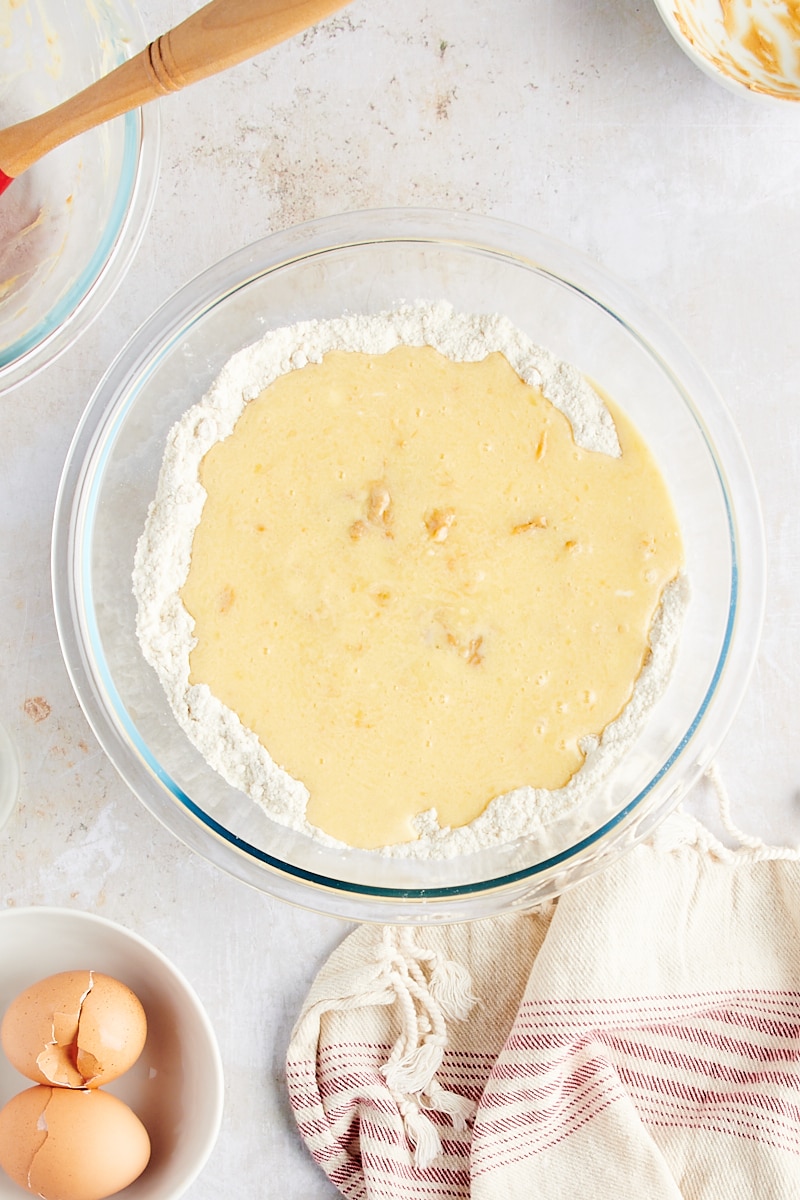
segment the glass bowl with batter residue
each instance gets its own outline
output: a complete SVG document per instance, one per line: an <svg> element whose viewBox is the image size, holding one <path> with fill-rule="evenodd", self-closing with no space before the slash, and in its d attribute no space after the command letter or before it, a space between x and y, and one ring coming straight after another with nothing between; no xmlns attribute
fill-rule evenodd
<svg viewBox="0 0 800 1200"><path fill-rule="evenodd" d="M159 158L159 118L156 106L127 113L56 148L12 182L0 200L0 392L7 391L46 366L77 339L104 307L129 267L147 225L155 193ZM50 109L110 71L143 46L146 40L136 5L123 0L45 0L37 4L0 0L0 121L5 128Z"/></svg>

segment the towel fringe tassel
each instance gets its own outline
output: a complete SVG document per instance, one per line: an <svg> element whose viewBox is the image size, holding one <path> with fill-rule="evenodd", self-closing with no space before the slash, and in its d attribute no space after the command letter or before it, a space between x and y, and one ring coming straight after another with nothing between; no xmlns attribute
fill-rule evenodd
<svg viewBox="0 0 800 1200"><path fill-rule="evenodd" d="M384 926L372 960L340 973L330 993L313 1004L303 1016L304 1022L317 1023L325 1012L353 1010L375 1006L391 1007L401 1031L381 1072L396 1103L416 1166L429 1167L443 1152L438 1129L429 1114L447 1114L454 1130L462 1133L475 1113L476 1103L444 1088L437 1077L448 1042L447 1021L464 1020L477 1001L472 993L471 977L465 967L417 944L410 927Z"/></svg>

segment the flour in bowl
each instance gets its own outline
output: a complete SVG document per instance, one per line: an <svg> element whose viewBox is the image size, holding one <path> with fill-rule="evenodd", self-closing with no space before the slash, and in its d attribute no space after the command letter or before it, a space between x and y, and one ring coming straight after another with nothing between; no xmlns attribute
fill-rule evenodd
<svg viewBox="0 0 800 1200"><path fill-rule="evenodd" d="M686 601L680 540L665 488L637 432L575 370L534 345L504 317L460 314L444 303L418 303L385 314L304 323L274 331L232 358L210 390L173 428L134 567L137 631L144 655L158 673L178 722L212 767L277 820L322 840L399 856L448 857L530 836L582 802L630 748L669 678Z"/></svg>

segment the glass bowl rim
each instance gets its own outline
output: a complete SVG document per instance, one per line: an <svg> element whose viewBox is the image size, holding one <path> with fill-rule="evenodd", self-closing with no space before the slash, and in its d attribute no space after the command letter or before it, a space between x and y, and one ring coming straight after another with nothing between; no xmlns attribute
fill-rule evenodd
<svg viewBox="0 0 800 1200"><path fill-rule="evenodd" d="M755 661L765 602L765 548L758 495L744 448L721 398L681 338L630 289L577 250L523 226L498 219L425 208L386 208L354 211L309 221L258 240L221 259L177 291L139 328L108 369L87 406L68 453L58 495L53 531L53 585L57 627L66 666L84 713L119 773L147 808L180 839L230 873L273 895L276 890L235 870L241 857L300 887L300 893L284 897L309 908L308 885L342 899L347 916L354 915L345 897L400 902L403 919L414 919L413 906L443 900L464 901L498 893L557 872L593 847L597 852L588 870L600 870L657 784L678 759L704 718L714 733L712 757L734 717ZM92 596L88 559L81 544L86 535L86 486L96 487L100 464L93 461L96 448L134 402L139 389L190 326L249 282L297 261L333 251L388 241L436 243L486 251L558 278L625 326L669 378L699 424L718 474L728 520L732 560L729 609L723 643L709 688L697 713L674 751L643 790L601 827L563 851L540 862L502 876L437 888L382 888L322 875L273 857L231 833L191 801L151 755L128 716L104 662L98 659L79 596ZM106 743L111 740L118 752L127 739L188 818L219 842L230 861L221 862L161 815L129 777ZM678 802L673 788L643 824L648 827L632 840L641 840ZM98 671L125 738L91 689L91 669ZM733 472L739 496L734 506L725 477ZM742 549L747 562L746 591L742 592L740 572ZM691 398L703 396L702 413ZM76 555L80 558L81 572L74 571ZM636 318L623 316L631 308Z"/></svg>

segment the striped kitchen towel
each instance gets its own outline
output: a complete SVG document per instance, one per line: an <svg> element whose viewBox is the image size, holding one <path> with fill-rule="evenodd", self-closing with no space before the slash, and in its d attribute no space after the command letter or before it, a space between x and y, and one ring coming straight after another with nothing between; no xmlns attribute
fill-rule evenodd
<svg viewBox="0 0 800 1200"><path fill-rule="evenodd" d="M348 936L319 973L292 1035L287 1065L289 1095L301 1134L315 1159L345 1197L355 1200L528 1200L536 1195L552 1200L761 1200L800 1198L800 865L795 851L772 850L749 838L739 850L726 849L693 819L675 813L648 843L534 913L439 928L361 927Z"/></svg>

